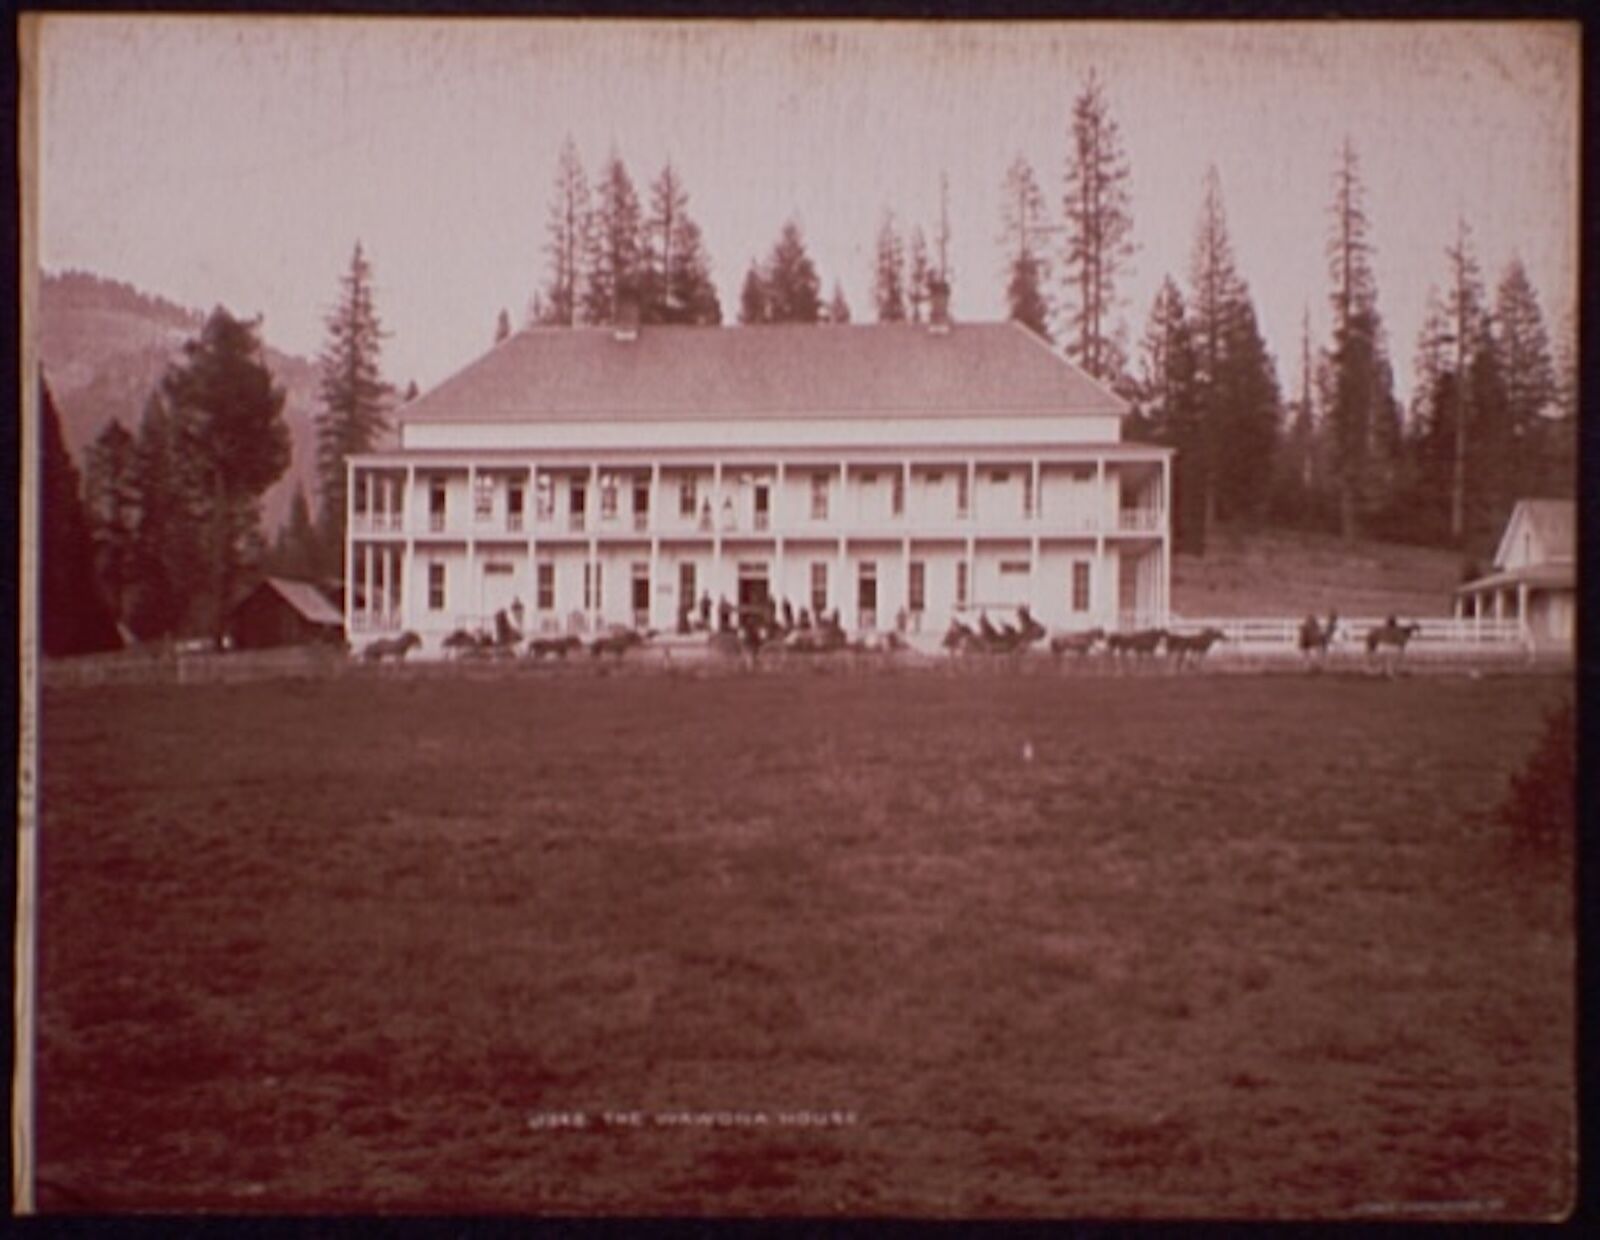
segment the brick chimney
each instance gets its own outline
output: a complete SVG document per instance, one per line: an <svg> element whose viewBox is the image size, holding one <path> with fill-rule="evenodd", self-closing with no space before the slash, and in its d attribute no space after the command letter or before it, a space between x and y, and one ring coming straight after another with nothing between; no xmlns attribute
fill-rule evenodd
<svg viewBox="0 0 1600 1240"><path fill-rule="evenodd" d="M930 307L929 312L929 332L935 334L947 334L950 328L949 309L949 285L937 277L930 281L928 286Z"/></svg>

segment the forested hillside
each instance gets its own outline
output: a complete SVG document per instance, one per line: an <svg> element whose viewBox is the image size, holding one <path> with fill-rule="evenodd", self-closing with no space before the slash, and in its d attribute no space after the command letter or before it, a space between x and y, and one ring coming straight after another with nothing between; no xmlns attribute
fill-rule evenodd
<svg viewBox="0 0 1600 1240"><path fill-rule="evenodd" d="M39 325L41 358L59 410L66 447L81 470L86 448L114 418L130 432L136 432L146 404L170 362L181 356L183 343L200 333L205 314L141 291L128 284L77 271L45 275L41 283ZM290 470L262 497L263 528L269 534L286 520L296 485L303 486L309 499L315 495L314 415L318 405L318 371L315 363L266 346L263 354L276 382L286 390L284 417L292 433Z"/></svg>

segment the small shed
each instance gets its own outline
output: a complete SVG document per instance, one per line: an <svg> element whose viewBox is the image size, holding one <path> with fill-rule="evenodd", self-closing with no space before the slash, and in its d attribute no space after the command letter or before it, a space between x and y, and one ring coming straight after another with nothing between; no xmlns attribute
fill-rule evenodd
<svg viewBox="0 0 1600 1240"><path fill-rule="evenodd" d="M234 649L257 649L281 646L340 642L343 637L343 615L314 583L267 576L230 611L227 627Z"/></svg>
<svg viewBox="0 0 1600 1240"><path fill-rule="evenodd" d="M1573 644L1576 588L1575 577L1576 505L1572 500L1524 499L1515 505L1495 555L1492 572L1460 586L1456 593L1456 615L1468 618L1512 619L1521 622L1537 647L1570 649Z"/></svg>

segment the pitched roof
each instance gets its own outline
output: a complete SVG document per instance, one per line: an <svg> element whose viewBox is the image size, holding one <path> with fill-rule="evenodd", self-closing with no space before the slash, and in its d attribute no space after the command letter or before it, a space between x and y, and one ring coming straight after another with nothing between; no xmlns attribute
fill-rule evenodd
<svg viewBox="0 0 1600 1240"><path fill-rule="evenodd" d="M611 328L532 328L518 332L394 414L399 422L632 420L737 418L1052 415L1123 415L1126 403L1016 323L954 324L944 334L910 324L745 326L729 328L645 326L630 340L619 340Z"/></svg>
<svg viewBox="0 0 1600 1240"><path fill-rule="evenodd" d="M1496 565L1502 564L1510 549L1506 542L1517 522L1519 515L1536 535L1544 553L1544 561L1571 559L1575 556L1576 534L1576 506L1573 500L1541 499L1525 499L1517 501L1496 555Z"/></svg>
<svg viewBox="0 0 1600 1240"><path fill-rule="evenodd" d="M1525 585L1532 589L1573 589L1575 584L1575 572L1572 564L1555 564L1545 563L1514 570L1500 571L1475 579L1457 587L1456 594L1468 594Z"/></svg>
<svg viewBox="0 0 1600 1240"><path fill-rule="evenodd" d="M307 582L275 577L268 577L263 580L261 588L271 588L292 608L310 623L343 627L344 619L317 587Z"/></svg>

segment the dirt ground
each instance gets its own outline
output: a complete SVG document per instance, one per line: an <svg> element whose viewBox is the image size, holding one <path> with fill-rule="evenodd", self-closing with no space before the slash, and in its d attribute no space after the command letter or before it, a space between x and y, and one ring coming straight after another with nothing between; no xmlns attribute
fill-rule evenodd
<svg viewBox="0 0 1600 1240"><path fill-rule="evenodd" d="M49 691L42 709L38 1196L44 1210L408 1211L743 1215L1549 1217L1569 1202L1575 1175L1574 965L1568 860L1517 848L1493 812L1571 680L1525 677L897 675L421 673L326 681Z"/></svg>

